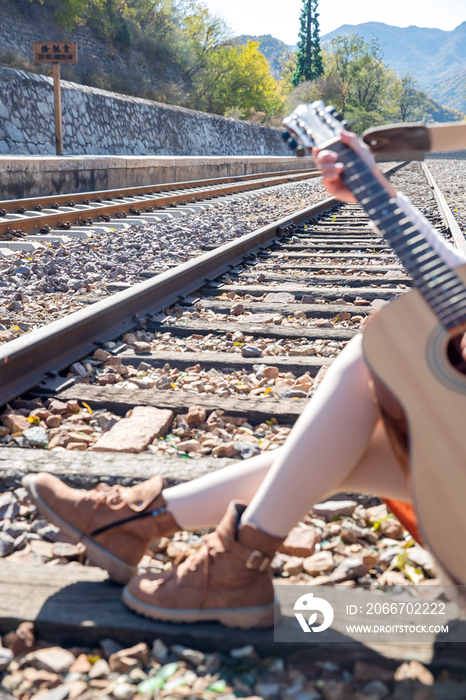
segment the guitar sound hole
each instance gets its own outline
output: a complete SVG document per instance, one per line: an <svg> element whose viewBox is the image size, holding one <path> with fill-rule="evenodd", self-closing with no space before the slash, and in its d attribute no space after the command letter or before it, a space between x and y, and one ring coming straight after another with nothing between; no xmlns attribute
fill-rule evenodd
<svg viewBox="0 0 466 700"><path fill-rule="evenodd" d="M453 367L458 371L465 375L466 375L466 362L462 356L461 341L463 337L463 332L461 334L451 339L448 345L447 350L448 358Z"/></svg>

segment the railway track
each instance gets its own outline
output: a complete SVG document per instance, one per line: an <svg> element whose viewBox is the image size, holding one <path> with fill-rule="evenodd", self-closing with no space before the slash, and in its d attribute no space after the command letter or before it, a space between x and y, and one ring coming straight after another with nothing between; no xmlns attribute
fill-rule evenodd
<svg viewBox="0 0 466 700"><path fill-rule="evenodd" d="M316 170L311 168L307 170L266 173L259 175L250 175L214 178L198 181L184 182L80 193L29 198L20 200L5 200L0 202L0 240L12 240L25 237L26 232L49 234L52 228L67 231L69 236L74 226L90 226L98 222L108 222L112 219L132 219L142 217L138 221L149 222L153 219L160 220L168 215L159 213L168 207L174 207L204 201L216 197L278 185L287 182L296 182L320 175Z"/></svg>
<svg viewBox="0 0 466 700"><path fill-rule="evenodd" d="M0 403L11 408L10 428L0 449L0 482L2 490L18 488L22 476L29 471L49 470L75 486L91 487L98 482L132 484L158 471L172 484L199 476L237 460L281 445L332 361L359 330L370 313L411 288L411 282L392 251L373 230L364 212L357 205L343 205L329 198L218 247L205 246L206 253L168 271L145 270L146 281L134 286L114 283L107 286L116 294L0 347ZM28 577L35 575L30 565L7 560L0 581L0 632L22 619L36 619L45 631L61 640L100 637L104 628L128 642L165 632L178 640L183 630L133 618L130 613L92 609L85 613L93 620L94 632L80 626L86 609L77 592L63 590L71 583L89 583L99 605L109 594L109 588L98 588L104 576L82 568L61 577L54 568L52 579L39 575L33 591ZM464 236L425 166L401 164L388 170L396 186L405 190L437 227L459 247L465 248ZM147 431L142 442L122 444L115 425L134 408L144 411L170 409L175 418L161 439ZM266 632L234 633L228 643L235 645L253 639L265 649L270 640ZM27 603L19 603L13 618L7 614L8 600L16 589L28 591ZM200 625L192 639L217 641L222 634ZM364 582L376 585L380 570L371 569ZM48 605L51 584L57 606ZM431 652L433 641L426 642L425 653ZM50 450L23 449L48 445Z"/></svg>

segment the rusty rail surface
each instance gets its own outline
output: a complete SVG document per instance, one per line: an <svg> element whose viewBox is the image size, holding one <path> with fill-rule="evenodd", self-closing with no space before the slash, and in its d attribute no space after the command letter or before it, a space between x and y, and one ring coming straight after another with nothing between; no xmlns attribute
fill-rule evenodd
<svg viewBox="0 0 466 700"><path fill-rule="evenodd" d="M298 172L294 171L277 172L251 176L244 176L150 186L88 193L70 194L56 196L0 201L0 237L26 232L37 232L46 227L61 228L65 230L73 224L82 224L91 220L103 220L103 217L138 215L144 212L151 213L156 210L179 204L185 204L211 198L289 182L295 182L320 176L319 172L313 169Z"/></svg>

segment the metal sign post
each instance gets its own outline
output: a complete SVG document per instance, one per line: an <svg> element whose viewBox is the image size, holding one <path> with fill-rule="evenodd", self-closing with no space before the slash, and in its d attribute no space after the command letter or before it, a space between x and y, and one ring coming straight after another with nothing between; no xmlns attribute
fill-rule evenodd
<svg viewBox="0 0 466 700"><path fill-rule="evenodd" d="M77 43L55 42L34 42L34 63L53 63L52 69L54 88L55 139L56 155L63 155L62 119L61 100L61 90L60 85L61 71L60 66L62 63L75 64L78 62L77 49Z"/></svg>

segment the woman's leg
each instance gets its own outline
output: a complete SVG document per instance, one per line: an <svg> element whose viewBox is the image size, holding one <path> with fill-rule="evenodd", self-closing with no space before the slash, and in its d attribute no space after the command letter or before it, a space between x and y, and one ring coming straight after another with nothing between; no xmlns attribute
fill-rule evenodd
<svg viewBox="0 0 466 700"><path fill-rule="evenodd" d="M250 522L269 534L284 536L314 504L333 493L340 491L366 492L402 500L408 500L405 480L393 456L381 422L374 431L378 418L378 413L368 389L369 374L362 356L361 336L357 336L348 346L331 368L313 398L309 403L283 447L236 464L197 480L168 489L163 492L169 510L183 529L196 529L219 524L231 499L251 502L241 521Z"/></svg>
<svg viewBox="0 0 466 700"><path fill-rule="evenodd" d="M366 451L378 419L379 415L369 390L370 375L362 353L362 335L357 335L350 343L327 373L323 381L288 437L286 449L274 463L242 517L242 522L252 524L270 535L283 537L312 506L347 478Z"/></svg>
<svg viewBox="0 0 466 700"><path fill-rule="evenodd" d="M222 519L230 501L235 500L249 503L253 497L267 474L278 454L283 452L284 446L275 451L263 453L247 460L236 462L234 464L197 479L163 490L163 496L167 504L167 508L181 528L188 530L196 530L205 527L215 527Z"/></svg>
<svg viewBox="0 0 466 700"><path fill-rule="evenodd" d="M330 491L325 497L340 492L346 492L372 494L384 498L410 502L410 498L407 481L393 454L382 420L380 419L376 426L367 449L361 459L344 481Z"/></svg>

